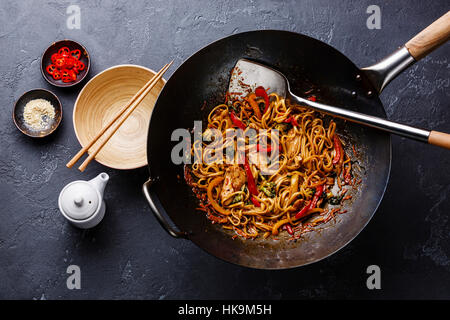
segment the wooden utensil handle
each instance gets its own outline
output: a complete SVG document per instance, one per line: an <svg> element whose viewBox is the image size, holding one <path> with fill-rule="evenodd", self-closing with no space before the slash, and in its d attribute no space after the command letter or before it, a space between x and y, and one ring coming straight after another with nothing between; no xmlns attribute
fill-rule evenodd
<svg viewBox="0 0 450 320"><path fill-rule="evenodd" d="M126 112L123 116L119 121L114 123L110 132L103 137L104 138L101 144L94 150L92 152L80 166L79 169L82 173L86 169L87 165L93 160L103 147L120 127L126 121L130 115L138 106L141 102L153 88L172 64L173 62L172 60L170 63L165 65L158 73L157 75L153 77L150 81L145 87L139 96L128 108Z"/></svg>
<svg viewBox="0 0 450 320"><path fill-rule="evenodd" d="M431 131L428 139L428 143L433 145L448 149L450 149L450 134L445 133L436 131Z"/></svg>
<svg viewBox="0 0 450 320"><path fill-rule="evenodd" d="M413 57L417 61L424 57L429 53L447 41L450 37L450 11L449 11L418 34L406 43L405 46Z"/></svg>

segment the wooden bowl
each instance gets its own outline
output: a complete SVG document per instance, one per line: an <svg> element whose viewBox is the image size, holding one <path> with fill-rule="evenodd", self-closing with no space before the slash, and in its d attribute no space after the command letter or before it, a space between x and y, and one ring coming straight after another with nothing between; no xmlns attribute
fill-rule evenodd
<svg viewBox="0 0 450 320"><path fill-rule="evenodd" d="M81 91L74 105L73 118L75 133L80 144L85 147L96 135L156 73L152 70L141 66L133 65L119 65L110 68L100 73L90 80ZM147 145L147 134L150 117L157 98L165 83L165 79L161 79L100 151L95 158L98 162L108 167L118 169L134 169L147 165L146 151ZM92 148L100 143L101 137Z"/></svg>
<svg viewBox="0 0 450 320"><path fill-rule="evenodd" d="M54 132L58 127L62 119L62 105L60 101L55 94L47 90L38 88L40 89L33 89L24 93L16 102L13 109L13 120L17 128L24 134L31 137L36 138L42 138L47 136ZM55 114L54 118L49 120L46 126L41 130L37 130L27 125L23 116L25 107L28 102L35 99L45 99L51 103L55 110Z"/></svg>
<svg viewBox="0 0 450 320"><path fill-rule="evenodd" d="M72 40L65 39L52 43L46 50L42 56L41 61L41 71L42 75L46 81L52 85L59 87L71 87L79 83L84 80L88 73L90 69L90 56L88 52L85 47L76 41ZM79 60L84 63L85 67L77 76L77 79L73 82L66 83L61 80L55 80L51 75L47 73L46 69L48 65L52 64L51 60L51 56L59 51L58 50L63 47L67 47L71 50L75 50L77 49L81 51L81 56Z"/></svg>

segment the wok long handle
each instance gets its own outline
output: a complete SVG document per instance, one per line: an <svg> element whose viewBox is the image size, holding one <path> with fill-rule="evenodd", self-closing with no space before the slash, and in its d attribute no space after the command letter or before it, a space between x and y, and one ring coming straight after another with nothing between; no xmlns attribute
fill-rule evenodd
<svg viewBox="0 0 450 320"><path fill-rule="evenodd" d="M406 43L406 44L374 65L360 69L367 76L378 93L381 93L388 83L398 76L402 72L410 66L434 50L447 41L450 37L450 11L449 11Z"/></svg>
<svg viewBox="0 0 450 320"><path fill-rule="evenodd" d="M417 61L424 57L432 51L447 41L450 37L450 11L449 11L418 34L408 41L405 45L412 57Z"/></svg>
<svg viewBox="0 0 450 320"><path fill-rule="evenodd" d="M149 187L154 182L150 179L148 179L143 185L143 192L154 214L158 221L161 225L172 237L177 238L187 238L187 233L175 230L167 221L160 212L157 208L150 194Z"/></svg>
<svg viewBox="0 0 450 320"><path fill-rule="evenodd" d="M448 134L436 131L430 131L402 124L381 118L357 112L320 103L301 98L290 93L290 97L293 102L302 105L306 105L315 110L353 122L381 130L408 138L431 144L445 148L450 150L450 134Z"/></svg>
<svg viewBox="0 0 450 320"><path fill-rule="evenodd" d="M441 147L448 149L450 149L450 134L440 132L436 131L431 131L429 136L428 143Z"/></svg>

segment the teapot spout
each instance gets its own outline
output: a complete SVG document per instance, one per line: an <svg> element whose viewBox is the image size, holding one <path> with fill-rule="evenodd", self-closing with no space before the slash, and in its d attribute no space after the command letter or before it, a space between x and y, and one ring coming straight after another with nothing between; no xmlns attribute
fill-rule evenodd
<svg viewBox="0 0 450 320"><path fill-rule="evenodd" d="M100 173L98 176L89 181L99 192L101 197L103 198L104 190L108 181L109 181L109 175L106 173Z"/></svg>

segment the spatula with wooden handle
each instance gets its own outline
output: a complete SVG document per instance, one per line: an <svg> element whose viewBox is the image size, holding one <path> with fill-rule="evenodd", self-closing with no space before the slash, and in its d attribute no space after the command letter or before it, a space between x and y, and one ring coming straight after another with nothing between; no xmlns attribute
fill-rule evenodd
<svg viewBox="0 0 450 320"><path fill-rule="evenodd" d="M450 149L450 134L422 129L354 111L313 101L297 96L291 92L288 79L280 72L260 63L241 58L236 64L232 73L228 89L231 99L238 98L240 94L258 86L263 86L296 104L309 107L317 111L367 126L448 149ZM448 40L450 36L450 11L413 38L402 47L391 55L372 67L362 69L374 86L379 92L394 78L403 70ZM241 85L245 83L245 88ZM237 96L233 97L236 92Z"/></svg>

